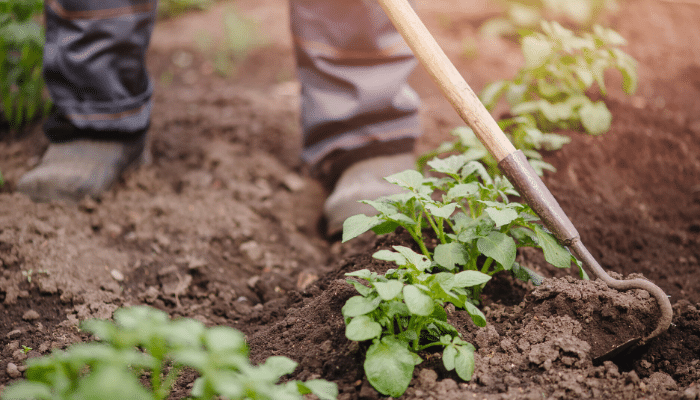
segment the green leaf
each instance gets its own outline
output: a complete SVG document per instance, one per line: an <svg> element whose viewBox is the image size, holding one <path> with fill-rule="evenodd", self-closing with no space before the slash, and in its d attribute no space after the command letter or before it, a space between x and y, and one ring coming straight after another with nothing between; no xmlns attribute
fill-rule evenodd
<svg viewBox="0 0 700 400"><path fill-rule="evenodd" d="M599 102L586 104L579 109L579 113L582 124L587 132L594 135L599 135L607 132L610 128L612 120L612 115L603 101L597 101Z"/></svg>
<svg viewBox="0 0 700 400"><path fill-rule="evenodd" d="M380 337L382 330L381 325L366 315L362 315L352 319L346 327L345 333L347 338L354 341L363 341L375 338Z"/></svg>
<svg viewBox="0 0 700 400"><path fill-rule="evenodd" d="M424 181L424 179L421 173L415 170L407 170L402 172L395 174L385 178L384 179L391 183L395 184L410 191L414 192L418 192Z"/></svg>
<svg viewBox="0 0 700 400"><path fill-rule="evenodd" d="M493 231L486 237L482 237L477 240L477 247L480 252L488 257L490 257L507 269L509 269L515 260L516 254L516 246L514 240L505 234L497 231Z"/></svg>
<svg viewBox="0 0 700 400"><path fill-rule="evenodd" d="M595 80L593 74L590 69L585 66L578 65L572 68L576 74L583 85L587 90L593 84Z"/></svg>
<svg viewBox="0 0 700 400"><path fill-rule="evenodd" d="M479 271L467 270L455 274L453 282L453 287L470 287L483 284L489 281L491 278L490 276Z"/></svg>
<svg viewBox="0 0 700 400"><path fill-rule="evenodd" d="M404 300L409 310L412 314L424 316L428 316L433 312L434 306L434 301L430 296L424 293L417 287L413 285L405 285L403 289Z"/></svg>
<svg viewBox="0 0 700 400"><path fill-rule="evenodd" d="M401 292L403 288L403 283L399 281L394 280L390 280L387 282L374 282L373 285L380 297L384 300L391 300L397 297Z"/></svg>
<svg viewBox="0 0 700 400"><path fill-rule="evenodd" d="M441 206L434 204L426 204L425 207L428 212L433 215L437 217L444 218L449 218L454 212L457 206L457 203L450 203L446 205Z"/></svg>
<svg viewBox="0 0 700 400"><path fill-rule="evenodd" d="M534 35L523 37L522 46L522 51L525 58L525 67L529 69L538 68L544 64L552 53L553 49L551 44L544 38Z"/></svg>
<svg viewBox="0 0 700 400"><path fill-rule="evenodd" d="M485 211L489 216L496 224L496 228L500 228L501 226L506 225L518 218L518 212L511 208L508 208L500 210L496 208L492 207L488 207Z"/></svg>
<svg viewBox="0 0 700 400"><path fill-rule="evenodd" d="M475 305L468 301L465 304L465 310L469 313L472 320L477 326L482 327L486 326L486 320L484 315Z"/></svg>
<svg viewBox="0 0 700 400"><path fill-rule="evenodd" d="M344 221L343 226L342 242L344 243L356 237L381 224L383 221L379 216L367 216L363 214L359 214L348 218Z"/></svg>
<svg viewBox="0 0 700 400"><path fill-rule="evenodd" d="M368 296L373 292L372 288L366 286L359 282L349 279L345 281L353 286L357 291L358 293L364 297Z"/></svg>
<svg viewBox="0 0 700 400"><path fill-rule="evenodd" d="M431 264L430 260L426 256L417 253L408 247L396 245L392 247L400 253L400 254L404 256L408 263L413 265L420 271L425 271Z"/></svg>
<svg viewBox="0 0 700 400"><path fill-rule="evenodd" d="M403 266L408 263L407 259L402 254L388 250L384 249L378 251L374 253L372 257L376 259L386 261L393 262L399 266Z"/></svg>
<svg viewBox="0 0 700 400"><path fill-rule="evenodd" d="M455 369L459 377L466 381L471 380L475 368L474 351L474 347L470 344L467 345L457 346L458 355L455 358Z"/></svg>
<svg viewBox="0 0 700 400"><path fill-rule="evenodd" d="M497 103L499 99L507 89L509 83L504 80L500 80L491 83L486 86L482 91L479 96L482 102L487 109L491 110Z"/></svg>
<svg viewBox="0 0 700 400"><path fill-rule="evenodd" d="M452 371L455 367L455 359L458 354L458 352L455 346L450 344L444 348L442 357L444 366L447 371Z"/></svg>
<svg viewBox="0 0 700 400"><path fill-rule="evenodd" d="M204 342L207 349L215 353L232 352L243 353L247 351L247 346L245 343L245 336L241 332L229 327L223 326L216 326L207 330L204 335Z"/></svg>
<svg viewBox="0 0 700 400"><path fill-rule="evenodd" d="M470 197L478 193L479 187L478 183L474 182L463 184L459 184L449 189L446 195L446 201L452 201L458 199Z"/></svg>
<svg viewBox="0 0 700 400"><path fill-rule="evenodd" d="M443 159L437 158L433 159L427 163L434 171L451 175L457 175L461 169L467 161L464 156L460 155L453 155Z"/></svg>
<svg viewBox="0 0 700 400"><path fill-rule="evenodd" d="M91 372L88 376L80 380L78 387L72 398L80 399L123 400L123 399L146 400L154 399L151 393L142 386L135 375L117 366L103 366L103 367Z"/></svg>
<svg viewBox="0 0 700 400"><path fill-rule="evenodd" d="M402 226L400 224L394 221L386 221L370 229L375 233L375 234L379 236L391 233L395 231L399 226ZM413 222L412 219L411 222Z"/></svg>
<svg viewBox="0 0 700 400"><path fill-rule="evenodd" d="M436 263L449 270L454 270L457 265L466 265L467 261L468 253L462 244L455 242L445 244L441 244L436 246L433 258Z"/></svg>
<svg viewBox="0 0 700 400"><path fill-rule="evenodd" d="M210 360L209 359L205 351L198 349L181 349L173 352L173 359L180 364L188 366L201 371L201 370L205 369Z"/></svg>
<svg viewBox="0 0 700 400"><path fill-rule="evenodd" d="M368 280L372 276L372 272L370 270L366 269L363 269L355 271L344 274L346 275L344 276L355 277Z"/></svg>
<svg viewBox="0 0 700 400"><path fill-rule="evenodd" d="M338 388L336 383L330 382L320 379L315 379L304 382L299 382L299 384L303 385L310 390L310 392L317 396L321 400L333 400L337 399L339 392Z"/></svg>
<svg viewBox="0 0 700 400"><path fill-rule="evenodd" d="M381 300L380 298L371 299L361 296L354 296L347 300L345 304L342 309L342 315L347 318L350 317L355 317L369 313L375 310L378 306Z"/></svg>
<svg viewBox="0 0 700 400"><path fill-rule="evenodd" d="M370 200L362 200L361 203L367 204L373 207L381 214L393 214L397 212L397 207L387 201L382 201L381 199L376 201Z"/></svg>
<svg viewBox="0 0 700 400"><path fill-rule="evenodd" d="M286 375L293 373L296 368L298 363L286 357L282 356L271 356L265 360L265 361L261 366L266 373L273 375L277 378Z"/></svg>
<svg viewBox="0 0 700 400"><path fill-rule="evenodd" d="M407 343L399 341L391 337L385 337L380 341L376 340L370 347L367 352L364 367L368 380L377 391L384 395L395 397L401 396L405 391L410 383L415 365L414 357L407 347Z"/></svg>
<svg viewBox="0 0 700 400"><path fill-rule="evenodd" d="M544 281L544 277L538 274L532 270L519 264L520 263L514 263L511 272L516 278L522 281L526 282L530 281L536 286L540 286Z"/></svg>
<svg viewBox="0 0 700 400"><path fill-rule="evenodd" d="M550 234L546 232L539 226L535 224L535 232L537 236L539 246L542 248L546 261L559 268L569 268L571 265L571 255L567 249L558 243L556 239Z"/></svg>
<svg viewBox="0 0 700 400"><path fill-rule="evenodd" d="M17 381L12 383L6 388L4 390L2 394L2 399L4 400L17 399L15 400L24 399L44 399L49 400L54 398L51 392L50 386L43 383L28 381Z"/></svg>
<svg viewBox="0 0 700 400"><path fill-rule="evenodd" d="M572 260L579 269L579 274L581 279L584 280L588 280L590 279L588 275L584 269L583 266L582 262L580 261L576 258L572 256Z"/></svg>
<svg viewBox="0 0 700 400"><path fill-rule="evenodd" d="M418 223L406 215L399 213L389 215L385 217L395 223L405 227L409 227L414 226Z"/></svg>

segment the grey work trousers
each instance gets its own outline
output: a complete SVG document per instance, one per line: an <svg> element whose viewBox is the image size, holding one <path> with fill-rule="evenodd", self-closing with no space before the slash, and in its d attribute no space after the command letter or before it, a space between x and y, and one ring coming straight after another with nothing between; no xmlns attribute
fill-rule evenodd
<svg viewBox="0 0 700 400"><path fill-rule="evenodd" d="M376 2L369 0L290 0L291 26L302 91L301 121L303 133L302 159L314 168L319 175L332 180L348 165L363 158L411 151L420 131L418 116L419 99L406 80L417 63L410 50ZM153 87L145 67L145 56L156 17L157 0L46 0L46 39L44 59L44 73L49 90L63 124L47 123L44 130L52 141L68 140L76 134L117 139L145 131L149 125ZM65 129L66 123L75 130Z"/></svg>

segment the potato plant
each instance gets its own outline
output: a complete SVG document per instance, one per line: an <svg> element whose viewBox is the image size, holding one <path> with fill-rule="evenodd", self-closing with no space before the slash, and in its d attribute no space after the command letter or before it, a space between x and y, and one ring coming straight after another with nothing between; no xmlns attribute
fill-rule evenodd
<svg viewBox="0 0 700 400"><path fill-rule="evenodd" d="M191 399L301 399L304 394L313 393L321 399L336 399L338 392L336 385L323 380L295 381L277 384L281 377L294 371L297 363L285 357L271 357L259 366L250 365L244 335L235 329L223 326L208 328L196 320L184 319L170 320L166 313L146 306L138 306L116 310L113 321L89 320L84 322L81 328L99 337L99 342L73 344L66 350L54 350L50 356L31 359L27 362L26 380L11 384L2 394L2 399L147 399L160 400L167 399L180 372L185 366L194 369L199 375L191 391ZM150 385L141 384L146 379Z"/></svg>
<svg viewBox="0 0 700 400"><path fill-rule="evenodd" d="M499 0L505 10L505 16L488 20L481 28L481 33L490 36L514 35L520 32L536 30L542 20L547 19L562 20L580 27L589 27L596 23L606 12L615 12L618 8L617 0Z"/></svg>
<svg viewBox="0 0 700 400"><path fill-rule="evenodd" d="M384 178L406 190L402 193L364 202L379 211L375 216L358 215L348 218L344 223L343 242L370 230L378 234L390 233L402 226L415 241L421 253L396 245L394 251L384 250L374 254L375 258L393 262L398 266L382 275L363 270L346 275L363 281L349 280L360 294L349 299L342 310L346 325L346 337L356 341L372 340L364 365L368 380L380 393L396 397L402 394L409 384L414 366L421 362L418 352L432 346L444 346L443 363L448 370L454 369L462 379L469 380L474 369L473 346L460 338L457 330L448 323L443 307L447 302L467 311L477 326L486 326L485 317L478 308L482 288L496 272L507 271L522 280L540 284L544 278L515 261L517 248L526 246L540 248L548 262L559 268L569 268L573 262L581 268L578 262L538 221L538 217L529 206L508 199L518 194L504 177L490 176L483 165L464 155L454 155L443 159L435 158L427 164L443 177L426 177L417 171L409 170ZM429 248L426 240L429 234L440 242L433 248Z"/></svg>
<svg viewBox="0 0 700 400"><path fill-rule="evenodd" d="M547 132L556 129L583 129L590 134L599 135L609 130L612 117L604 102L591 100L587 93L595 84L602 95L606 96L605 70L616 69L621 73L623 89L628 94L635 93L637 85L636 61L618 47L626 44L626 40L615 31L595 25L592 32L579 36L555 22L542 22L543 33L534 33L523 37L521 48L525 59L525 65L513 80L502 80L491 83L481 93L481 100L487 108L492 109L503 96L510 104L510 113L516 116L532 115L541 131Z"/></svg>
<svg viewBox="0 0 700 400"><path fill-rule="evenodd" d="M532 33L523 37L521 47L526 64L512 80L500 80L487 85L481 93L480 98L487 109L493 110L504 97L508 105L508 117L500 120L499 125L516 147L524 152L537 172L541 175L544 170L556 171L553 166L543 161L540 150L557 150L570 141L568 137L553 132L561 129L582 130L590 134L599 135L608 131L611 125L612 115L603 101L594 101L590 97L597 88L602 96L606 96L605 71L615 69L621 72L623 89L628 94L635 93L637 85L636 61L618 47L626 44L626 40L613 30L597 26L593 26L593 32L578 36L556 22L541 22L542 33ZM497 162L486 150L468 127L458 127L453 132L457 140L444 143L432 152L419 159L419 168L423 168L426 161L434 156L451 152L461 152L473 160L481 160L487 165L491 173L497 173Z"/></svg>

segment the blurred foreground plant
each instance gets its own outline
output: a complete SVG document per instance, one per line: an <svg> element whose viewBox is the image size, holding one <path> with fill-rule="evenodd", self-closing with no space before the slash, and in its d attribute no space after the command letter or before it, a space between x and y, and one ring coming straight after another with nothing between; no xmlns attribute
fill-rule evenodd
<svg viewBox="0 0 700 400"><path fill-rule="evenodd" d="M336 399L338 392L336 385L323 380L295 381L277 384L281 377L294 371L297 363L285 357L270 357L261 365L253 366L248 359L248 349L243 334L235 329L223 326L208 328L196 320L184 319L170 320L166 313L146 306L118 309L114 315L114 322L103 320L87 320L81 328L99 337L99 342L73 344L66 351L54 350L51 355L28 360L27 380L13 383L3 391L2 399L73 399L130 400L147 399L160 400L168 398L180 372L185 366L194 369L198 374L191 391L191 399L254 399L258 400L301 399L304 394L312 393L323 400ZM143 386L142 380L148 380L151 385Z"/></svg>

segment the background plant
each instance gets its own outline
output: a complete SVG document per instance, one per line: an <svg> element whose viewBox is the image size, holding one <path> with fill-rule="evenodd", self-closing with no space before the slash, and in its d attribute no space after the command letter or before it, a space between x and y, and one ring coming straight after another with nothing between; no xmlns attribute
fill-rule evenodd
<svg viewBox="0 0 700 400"><path fill-rule="evenodd" d="M555 22L542 22L543 33L535 33L525 36L522 41L522 48L525 64L513 80L502 80L491 83L481 93L481 100L488 109L492 109L503 96L507 99L512 115L534 115L539 130L550 131L557 129L583 129L590 134L599 135L610 129L611 114L603 101L594 101L587 95L596 85L601 95L606 96L605 71L611 69L616 69L621 73L623 90L629 94L635 93L637 85L636 60L618 48L628 42L615 31L595 25L592 33L585 33L579 36Z"/></svg>
<svg viewBox="0 0 700 400"><path fill-rule="evenodd" d="M383 235L403 227L415 241L421 253L416 253L409 248L394 246L396 252L380 251L373 257L395 263L400 267L381 276L364 270L347 275L365 280L367 286L350 280L360 295L349 299L342 311L347 323L346 336L353 341L372 340L364 366L369 381L381 393L393 396L401 395L410 381L413 365L421 361L416 352L439 344L444 347L443 360L447 369L456 369L459 376L466 380L470 379L473 368L473 347L460 339L457 331L447 322L442 305L449 303L466 310L476 325L485 326L485 317L478 308L482 289L491 276L505 270L522 280L540 284L544 278L515 261L517 248L528 246L542 249L546 260L558 268L567 268L578 261L538 223L538 218L529 206L509 200L509 196L518 195L506 178L489 175L484 166L464 155L454 155L443 159L435 158L427 163L440 177L426 177L418 171L409 170L390 176L385 179L403 188L405 192L371 201L363 201L379 211L376 216L356 215L346 220L343 229L343 242L370 230ZM427 246L428 233L440 242L432 249Z"/></svg>
<svg viewBox="0 0 700 400"><path fill-rule="evenodd" d="M103 320L90 320L83 323L81 328L99 337L100 342L81 343L70 346L66 351L56 350L49 356L28 360L27 380L11 384L2 394L3 399L139 399L167 399L182 367L193 368L199 375L191 391L191 399L302 399L303 394L313 393L322 399L336 399L338 391L336 385L322 380L292 381L277 385L279 378L293 372L297 364L286 357L271 357L259 366L252 366L248 359L248 350L243 334L232 328L221 326L207 328L200 322L190 319L170 320L166 313L146 306L139 306L117 310L114 315L114 322ZM143 386L140 380L147 380L151 385Z"/></svg>
<svg viewBox="0 0 700 400"><path fill-rule="evenodd" d="M179 15L192 10L205 10L211 6L214 0L158 0L158 15L161 17L171 17Z"/></svg>
<svg viewBox="0 0 700 400"><path fill-rule="evenodd" d="M487 85L481 93L480 98L487 109L493 110L504 97L508 105L508 117L500 120L499 125L516 147L524 152L537 172L541 174L543 170L555 170L553 166L543 161L540 150L557 150L570 141L568 137L553 132L560 129L581 130L594 135L599 135L608 131L611 125L612 115L602 100L595 101L591 99L596 90L603 96L607 95L605 72L611 69L618 70L622 76L622 89L629 94L635 93L637 85L636 61L618 47L626 44L626 40L615 31L596 25L591 33L575 34L558 23L542 21L541 25L543 33L532 33L523 37L521 49L525 60L525 65L512 80L500 80ZM457 140L441 144L436 150L419 159L419 168L423 168L425 162L434 156L448 152L462 152L472 160L481 160L487 165L491 173L497 173L497 163L478 140L470 128L461 127L452 132Z"/></svg>
<svg viewBox="0 0 700 400"><path fill-rule="evenodd" d="M18 129L23 125L45 114L51 108L51 103L44 95L44 83L42 75L43 48L44 42L43 28L36 19L43 11L43 0L7 0L0 2L0 97L2 101L2 119L8 122L11 128Z"/></svg>
<svg viewBox="0 0 700 400"><path fill-rule="evenodd" d="M488 36L514 35L539 29L540 22L545 19L554 20L560 20L587 29L600 20L602 16L608 13L617 11L619 7L617 0L499 0L498 2L505 8L504 16L488 20L481 28L481 33Z"/></svg>

